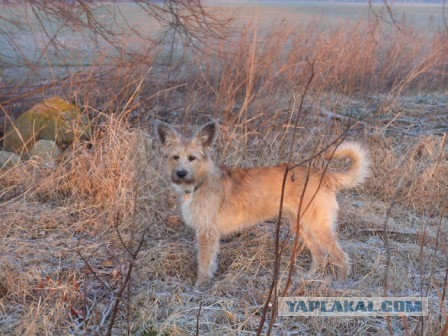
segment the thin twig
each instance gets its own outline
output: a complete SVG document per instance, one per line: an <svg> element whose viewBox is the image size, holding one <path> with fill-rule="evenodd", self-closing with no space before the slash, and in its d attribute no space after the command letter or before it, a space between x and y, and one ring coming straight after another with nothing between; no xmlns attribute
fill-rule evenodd
<svg viewBox="0 0 448 336"><path fill-rule="evenodd" d="M200 323L200 318L202 306L203 302L201 301L199 305L198 314L197 312L196 321L196 331L195 335L198 336L200 335L199 331Z"/></svg>
<svg viewBox="0 0 448 336"><path fill-rule="evenodd" d="M387 210L383 228L384 232L384 242L386 250L386 257L385 270L383 282L384 292L384 296L387 297L389 296L388 274L391 260L391 256L389 243L388 238L388 224L392 209L395 205L398 196L401 191L402 187L402 183L403 177L401 177L398 183ZM390 316L387 316L386 318L388 329L388 331L391 336L393 335L393 331Z"/></svg>

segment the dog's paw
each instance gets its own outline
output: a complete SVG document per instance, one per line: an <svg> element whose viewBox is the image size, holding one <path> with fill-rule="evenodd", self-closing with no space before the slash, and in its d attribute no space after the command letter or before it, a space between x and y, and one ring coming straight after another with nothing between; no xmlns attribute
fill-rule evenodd
<svg viewBox="0 0 448 336"><path fill-rule="evenodd" d="M197 281L195 283L195 287L200 288L204 288L210 283L210 279L207 277L198 277Z"/></svg>

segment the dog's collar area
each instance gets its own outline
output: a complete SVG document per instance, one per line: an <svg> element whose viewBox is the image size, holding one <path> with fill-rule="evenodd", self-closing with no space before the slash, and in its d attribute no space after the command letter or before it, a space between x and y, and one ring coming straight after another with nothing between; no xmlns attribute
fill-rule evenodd
<svg viewBox="0 0 448 336"><path fill-rule="evenodd" d="M195 192L202 186L203 182L200 183L196 186L195 187L193 190L194 191L185 191L184 194L184 201L188 200L193 193Z"/></svg>

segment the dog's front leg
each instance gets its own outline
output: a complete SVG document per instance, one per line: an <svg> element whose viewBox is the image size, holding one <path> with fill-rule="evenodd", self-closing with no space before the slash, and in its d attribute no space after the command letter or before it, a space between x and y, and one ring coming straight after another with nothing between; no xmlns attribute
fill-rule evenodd
<svg viewBox="0 0 448 336"><path fill-rule="evenodd" d="M217 256L219 249L219 236L216 232L206 231L201 231L196 234L197 238L198 250L198 276L196 286L200 286L211 278L212 278L217 267Z"/></svg>

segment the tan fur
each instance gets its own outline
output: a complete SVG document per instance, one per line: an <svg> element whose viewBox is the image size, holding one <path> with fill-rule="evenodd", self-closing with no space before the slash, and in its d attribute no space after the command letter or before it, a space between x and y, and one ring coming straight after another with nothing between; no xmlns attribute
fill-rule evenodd
<svg viewBox="0 0 448 336"><path fill-rule="evenodd" d="M288 165L244 169L219 167L209 157L208 150L216 136L218 125L214 123L207 124L191 138L186 138L180 135L166 123L157 122L156 133L167 156L167 168L178 196L181 212L185 223L195 229L198 243L198 286L213 276L216 268L220 237L278 216L281 199L283 177ZM290 221L291 231L296 229L300 217L299 234L312 256L311 274L315 272L326 263L328 255L337 266L340 279L345 279L349 270L349 259L339 246L335 230L338 208L335 191L345 188L351 188L363 182L367 176L369 163L366 152L356 143L344 143L335 150L329 150L324 157L329 158L349 157L353 163L347 172L326 172L322 170L290 165L284 190L283 215ZM186 175L181 179L177 174L180 170Z"/></svg>

